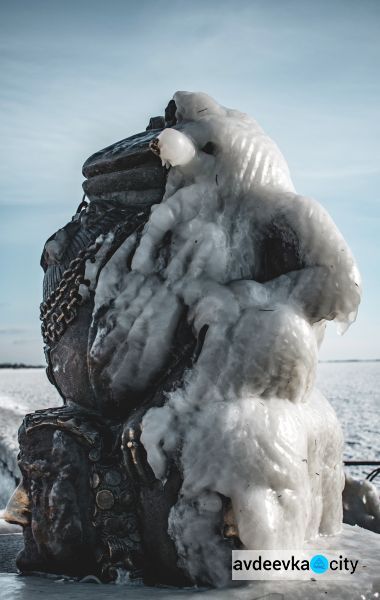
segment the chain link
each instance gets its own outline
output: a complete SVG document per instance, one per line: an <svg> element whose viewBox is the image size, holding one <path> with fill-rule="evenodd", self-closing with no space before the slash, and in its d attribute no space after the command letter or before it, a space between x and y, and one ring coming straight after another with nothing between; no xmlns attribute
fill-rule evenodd
<svg viewBox="0 0 380 600"><path fill-rule="evenodd" d="M84 302L79 290L81 284L89 287L90 282L85 279L85 264L87 260L96 261L95 255L103 243L94 241L89 247L81 249L77 257L72 260L63 274L58 286L40 306L40 319L42 323L41 327L43 339L46 344L56 343L62 336L70 323L74 321L77 315L79 306ZM114 232L114 247L117 247L124 240L129 228L127 215L121 215L119 205L112 206L106 211L97 212L96 208L91 209L91 204L87 205L83 199L77 211L83 213L87 227L94 227L97 223L106 221L113 215L111 222L118 216L119 223ZM144 212L142 210L138 216Z"/></svg>
<svg viewBox="0 0 380 600"><path fill-rule="evenodd" d="M46 344L55 343L61 338L68 325L73 322L77 315L79 306L82 304L83 298L79 292L79 288L81 284L89 286L90 282L84 278L85 264L87 260L95 261L95 255L101 246L101 242L96 242L87 248L80 251L77 257L70 262L68 267L64 272L61 280L57 287L40 306L40 319L42 323L41 327L43 339Z"/></svg>

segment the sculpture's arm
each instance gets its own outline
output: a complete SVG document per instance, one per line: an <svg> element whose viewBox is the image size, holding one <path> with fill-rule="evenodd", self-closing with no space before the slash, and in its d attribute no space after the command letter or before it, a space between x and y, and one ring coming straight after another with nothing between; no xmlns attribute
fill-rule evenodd
<svg viewBox="0 0 380 600"><path fill-rule="evenodd" d="M266 289L269 293L269 302L284 302L297 305L309 322L314 323L323 319L328 320L337 320L348 325L355 320L360 299L360 294L350 290L351 282L330 272L331 267L324 265L315 265L282 275L264 284Z"/></svg>
<svg viewBox="0 0 380 600"><path fill-rule="evenodd" d="M286 193L284 197L276 197L267 216L270 222L282 223L284 240L289 229L297 242L297 265L295 269L273 278L264 284L270 302L289 302L297 305L311 324L322 319L331 320L335 319L349 324L355 320L360 299L361 287L360 276L352 255L343 237L326 211L316 202L307 198Z"/></svg>

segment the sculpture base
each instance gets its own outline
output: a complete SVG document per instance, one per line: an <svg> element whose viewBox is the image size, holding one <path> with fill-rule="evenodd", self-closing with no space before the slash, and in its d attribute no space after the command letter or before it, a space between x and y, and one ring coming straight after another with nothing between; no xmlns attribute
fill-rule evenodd
<svg viewBox="0 0 380 600"><path fill-rule="evenodd" d="M116 580L118 568L128 570L132 578L141 576L142 558L140 537L134 497L135 491L122 466L121 451L119 447L120 426L101 422L97 416L64 406L59 408L38 411L25 417L19 432L20 453L19 462L23 478L21 484L8 505L5 516L8 521L23 522L24 548L17 557L17 567L22 572L40 571L78 576L93 574L105 581Z"/></svg>

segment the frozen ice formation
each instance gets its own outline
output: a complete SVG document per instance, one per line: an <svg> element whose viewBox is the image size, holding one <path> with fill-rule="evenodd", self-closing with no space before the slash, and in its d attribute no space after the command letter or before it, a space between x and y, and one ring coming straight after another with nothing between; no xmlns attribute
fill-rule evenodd
<svg viewBox="0 0 380 600"><path fill-rule="evenodd" d="M320 534L335 534L340 530L342 518L342 432L332 407L314 387L318 351L327 321L337 320L342 330L355 320L361 293L360 277L348 246L327 212L315 201L296 193L283 154L250 116L222 106L204 93L177 92L174 96L177 124L162 131L150 146L169 169L164 199L153 208L141 238L126 239L101 272L95 292L96 311L108 306L91 348L92 361L106 365L103 374L111 383L113 397L122 403L126 389L142 394L158 374L169 354L178 319L184 307L200 347L198 359L180 386L168 393L164 406L151 408L144 416L141 439L156 477L165 482L169 462L175 460L184 479L178 499L169 516L169 530L182 564L191 577L221 584L229 574L230 551L216 531L224 497L231 500L230 521L244 547L252 549L296 548Z"/></svg>
<svg viewBox="0 0 380 600"><path fill-rule="evenodd" d="M343 494L343 503L345 522L351 525L357 525L380 534L380 501L378 491L370 481L366 480L360 481L346 475L345 482L345 486Z"/></svg>

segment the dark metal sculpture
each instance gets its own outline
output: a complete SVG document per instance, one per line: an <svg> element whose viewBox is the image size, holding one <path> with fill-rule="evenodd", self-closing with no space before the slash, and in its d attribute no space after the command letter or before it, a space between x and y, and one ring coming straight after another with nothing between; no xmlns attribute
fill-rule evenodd
<svg viewBox="0 0 380 600"><path fill-rule="evenodd" d="M103 581L115 580L120 569L127 570L131 578L141 577L148 583L189 584L188 576L177 566L176 551L167 531L168 514L177 497L181 482L180 472L174 462L165 485L154 478L139 440L141 419L150 407L163 405L165 393L181 381L184 370L196 360L200 347L187 323L185 308L179 322L167 363L143 397L126 393L123 404L114 398L107 383L90 357L89 350L102 315L94 315L94 291L85 276L86 261L102 260L98 274L127 237L135 232L137 244L153 203L159 203L164 193L166 173L159 160L149 148L150 143L164 127L175 124L175 103L171 101L164 117L151 118L147 131L121 141L91 156L83 166L85 196L72 220L46 241L41 261L45 273L41 309L42 333L45 344L48 377L63 398L63 407L38 411L26 416L19 432L21 483L7 506L7 521L22 524L24 531L24 547L17 559L17 566L23 572L45 571L82 577L92 573ZM226 518L221 520L221 535L234 539L233 526L229 522L226 504ZM113 241L102 255L102 243L110 233Z"/></svg>
<svg viewBox="0 0 380 600"><path fill-rule="evenodd" d="M147 130L115 144L91 156L83 166L85 196L71 221L47 240L40 263L45 271L41 317L48 378L62 396L63 406L27 415L19 431L21 482L7 506L6 520L23 525L25 545L16 562L22 572L42 571L112 581L122 572L151 584L222 584L228 580L230 550L241 547L237 525L246 547L254 542L255 529L244 539L249 521L233 510L233 488L248 490L246 470L232 483L207 477L198 489L204 470L219 474L230 459L223 436L228 410L220 430L220 445L202 445L214 423L225 385L240 391L247 381L255 398L289 398L295 402L309 391L325 320L354 320L360 296L360 280L348 248L328 216L302 197L296 195L283 157L248 117L243 117L243 135L236 147L233 135L224 155L219 114L239 132L242 126L235 110L229 112L204 94L177 93L166 109L165 117L152 117ZM144 436L162 432L160 418L149 423L149 417L171 410L167 434L179 432L165 457L165 471L161 480L155 477L140 439L142 420L152 410L144 422ZM217 372L210 421L198 436L205 387L195 385L190 403L176 404L171 393L185 389L189 382L188 372L207 380L212 371ZM313 396L319 419L321 450L313 448L314 460L330 459L319 396ZM326 492L334 502L333 519L339 525L341 471L337 468L333 489ZM301 466L298 478L306 483L298 488L301 499L306 489L324 491ZM340 428L331 411L329 429L336 432L336 464L339 460ZM195 456L200 459L186 496L186 478ZM321 231L331 236L320 265ZM220 331L208 314L230 298L217 318ZM261 313L277 311L272 324L266 319L260 336ZM197 506L200 490L206 497L211 490L214 503ZM296 338L289 362L282 360L289 349L288 331ZM207 554L218 547L217 565L207 564ZM210 109L208 131L198 115ZM236 217L248 224L236 238ZM290 481L296 463L290 461L285 473ZM229 356L231 360L224 379L218 376ZM163 164L174 166L167 183ZM163 438L156 438L157 455L165 446ZM202 462L211 446L214 463ZM236 350L231 356L229 336L234 335ZM229 171L231 181L221 182L223 169ZM322 286L329 288L323 303L319 297ZM214 233L214 222L222 218L224 225ZM312 526L318 532L322 521L318 515ZM257 139L261 140L255 158L251 159ZM180 280L192 260L190 267L186 283ZM249 501L250 516L254 516L255 502ZM288 510L288 528L296 508ZM248 158L241 153L250 139ZM182 419L184 405L192 417ZM195 413L199 418L194 429L191 420ZM307 532L300 529L297 534L304 540ZM198 244L201 228L205 243ZM251 327L258 339L252 344ZM272 543L285 543L279 535ZM260 222L260 205L266 215ZM194 295L194 278L200 286ZM172 293L177 283L182 293ZM255 457L256 445L247 453ZM207 190L203 180L208 169ZM273 186L268 197L265 185ZM216 259L208 265L209 253ZM281 533L282 526L269 528ZM242 441L243 457L248 450ZM245 367L244 377L236 372ZM175 152L170 144L177 139Z"/></svg>

